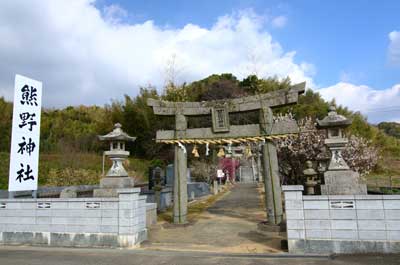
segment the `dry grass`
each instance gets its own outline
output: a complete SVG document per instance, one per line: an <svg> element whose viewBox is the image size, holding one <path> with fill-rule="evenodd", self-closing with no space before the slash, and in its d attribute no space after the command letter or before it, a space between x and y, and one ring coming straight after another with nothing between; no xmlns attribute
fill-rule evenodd
<svg viewBox="0 0 400 265"><path fill-rule="evenodd" d="M201 213L211 206L218 200L227 194L228 194L229 190L228 187L221 192L215 195L210 195L195 201L189 203L188 208L188 214L187 218L190 223L195 221ZM173 209L171 208L166 211L159 214L158 215L158 221L162 222L163 221L171 223L173 222Z"/></svg>
<svg viewBox="0 0 400 265"><path fill-rule="evenodd" d="M39 160L39 186L56 186L79 185L98 184L102 173L102 155L95 153L69 152L62 154L51 154L41 153ZM142 182L147 180L147 171L151 161L134 158L130 158L124 165L130 175L135 177L136 182ZM9 153L2 152L4 153L0 153L0 189L6 189L8 185ZM111 165L110 159L106 159L105 168L105 172L109 169Z"/></svg>
<svg viewBox="0 0 400 265"><path fill-rule="evenodd" d="M373 172L372 172L365 178L369 189L372 190L379 190L380 187L391 188L400 188L400 159L392 157L386 157L382 158L377 169Z"/></svg>

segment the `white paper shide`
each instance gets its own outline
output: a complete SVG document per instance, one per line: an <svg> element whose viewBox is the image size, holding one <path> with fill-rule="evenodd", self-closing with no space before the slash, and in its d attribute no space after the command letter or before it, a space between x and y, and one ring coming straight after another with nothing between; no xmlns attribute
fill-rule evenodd
<svg viewBox="0 0 400 265"><path fill-rule="evenodd" d="M10 156L9 187L9 191L37 190L38 182L39 151L40 131L41 106L42 90L42 83L20 75L16 75L15 80L13 115L12 136Z"/></svg>

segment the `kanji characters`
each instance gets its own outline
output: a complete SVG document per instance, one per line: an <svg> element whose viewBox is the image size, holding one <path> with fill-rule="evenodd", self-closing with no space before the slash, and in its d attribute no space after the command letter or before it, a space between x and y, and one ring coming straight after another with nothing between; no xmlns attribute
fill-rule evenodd
<svg viewBox="0 0 400 265"><path fill-rule="evenodd" d="M30 167L30 165L27 165L26 170L24 168L24 164L22 163L20 163L21 168L17 173L18 177L17 175L16 181L22 182L22 180L25 181L30 180L34 180L34 176L32 175L31 175L33 171L32 170Z"/></svg>
<svg viewBox="0 0 400 265"><path fill-rule="evenodd" d="M38 106L37 101L37 90L35 87L26 85L21 89L22 94L21 98L22 100L20 101L23 106L24 104L34 106L32 105Z"/></svg>
<svg viewBox="0 0 400 265"><path fill-rule="evenodd" d="M32 131L32 127L35 125L37 125L37 123L34 119L36 115L35 113L24 112L24 113L19 114L21 121L22 121L20 125L19 123L19 128L23 128L25 126L29 124L29 131Z"/></svg>
<svg viewBox="0 0 400 265"><path fill-rule="evenodd" d="M30 137L27 143L25 137L22 137L23 142L19 143L19 148L18 153L22 154L23 155L25 151L30 156L31 154L34 150L36 146L36 145L32 140Z"/></svg>
<svg viewBox="0 0 400 265"><path fill-rule="evenodd" d="M41 107L42 83L20 75L16 75L15 80L14 93L13 116L10 159L9 182L9 191L28 190L36 190L38 182L38 164L40 144L40 129Z"/></svg>

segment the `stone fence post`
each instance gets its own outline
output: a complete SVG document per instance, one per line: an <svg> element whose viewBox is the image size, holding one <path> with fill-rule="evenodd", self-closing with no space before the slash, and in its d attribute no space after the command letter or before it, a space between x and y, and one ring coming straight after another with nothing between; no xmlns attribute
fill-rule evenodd
<svg viewBox="0 0 400 265"><path fill-rule="evenodd" d="M125 189L118 189L117 192L119 196L119 222L118 220L119 232L118 230L119 236L120 246L132 247L138 245L139 242L144 241L140 239L146 239L147 235L147 231L145 227L146 219L145 204L143 203L144 199L140 194L140 188L127 188Z"/></svg>
<svg viewBox="0 0 400 265"><path fill-rule="evenodd" d="M304 216L303 197L302 193L305 188L301 185L292 185L288 186L281 186L284 193L287 228L288 248L290 253L304 253L305 243L305 225Z"/></svg>

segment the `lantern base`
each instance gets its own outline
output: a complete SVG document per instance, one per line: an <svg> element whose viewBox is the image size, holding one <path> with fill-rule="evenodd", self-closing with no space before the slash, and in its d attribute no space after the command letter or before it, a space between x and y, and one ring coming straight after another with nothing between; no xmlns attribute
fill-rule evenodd
<svg viewBox="0 0 400 265"><path fill-rule="evenodd" d="M93 192L93 197L118 197L117 189L126 188L133 188L134 186L134 179L130 177L105 177L100 180L100 189L95 189Z"/></svg>
<svg viewBox="0 0 400 265"><path fill-rule="evenodd" d="M134 185L134 179L130 177L105 177L100 180L100 188L104 189L115 188L115 189L120 188L132 188Z"/></svg>
<svg viewBox="0 0 400 265"><path fill-rule="evenodd" d="M118 197L117 189L95 189L93 192L93 197L96 198L113 197Z"/></svg>
<svg viewBox="0 0 400 265"><path fill-rule="evenodd" d="M325 185L321 185L321 194L324 195L363 195L367 194L367 188L366 184L362 183L358 173L350 170L343 170L339 171L328 171L324 173Z"/></svg>

